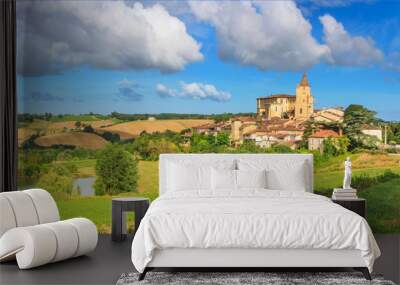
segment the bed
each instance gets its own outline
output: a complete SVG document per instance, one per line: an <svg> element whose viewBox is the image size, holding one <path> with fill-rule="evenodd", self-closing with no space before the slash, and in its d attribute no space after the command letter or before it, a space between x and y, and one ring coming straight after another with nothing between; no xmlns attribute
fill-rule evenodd
<svg viewBox="0 0 400 285"><path fill-rule="evenodd" d="M141 273L138 279L143 279L147 271L161 267L225 267L245 268L296 267L351 267L362 271L365 277L369 280L375 259L379 257L380 252L369 226L364 218L334 203L330 199L313 193L313 157L309 154L162 154L159 163L159 186L160 196L154 201L140 224L132 244L132 261L136 269Z"/></svg>

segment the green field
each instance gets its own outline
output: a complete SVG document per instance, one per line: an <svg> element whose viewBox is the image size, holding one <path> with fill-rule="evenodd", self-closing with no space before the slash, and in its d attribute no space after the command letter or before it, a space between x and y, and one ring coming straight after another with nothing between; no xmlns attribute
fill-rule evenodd
<svg viewBox="0 0 400 285"><path fill-rule="evenodd" d="M367 199L367 211L368 221L372 228L373 232L386 233L400 233L400 179L393 179L393 180L373 186L359 193L360 197Z"/></svg>
<svg viewBox="0 0 400 285"><path fill-rule="evenodd" d="M368 220L374 232L387 233L400 232L400 179L393 179L391 181L379 184L359 192L359 196L368 199ZM81 216L86 217L94 221L98 227L100 232L106 233L110 233L111 215L111 196L89 197L75 196L68 200L57 201L63 219ZM340 169L343 162L343 158L335 158L329 163L323 163L315 167L314 183L315 193L330 196L333 188L341 185L343 172ZM134 193L122 193L117 196L141 196L148 197L153 201L158 195L158 161L139 161L139 173L140 177L138 185L138 192ZM390 169L396 173L400 173L400 165L395 160L393 165L387 163L384 165L376 165L372 168L368 168L363 157L359 163L358 158L356 154L354 157L354 168L353 172L355 176L365 173L372 176L382 174L386 169ZM78 168L77 176L92 176L96 173L94 169L96 161L92 159L87 160L65 162L67 163L74 163ZM370 165L376 164L377 157L371 157Z"/></svg>
<svg viewBox="0 0 400 285"><path fill-rule="evenodd" d="M111 201L112 197L122 197L127 196L134 197L136 196L147 197L153 200L158 197L158 162L148 161L139 161L139 173L140 177L138 185L138 192L134 192L122 193L116 196L100 196L86 197L74 196L68 200L61 200L57 201L62 219L66 219L80 216L91 219L97 226L100 232L105 233L111 233ZM64 162L62 164L75 164L78 168L78 174L80 177L93 176L95 173L95 166L96 160L92 159Z"/></svg>

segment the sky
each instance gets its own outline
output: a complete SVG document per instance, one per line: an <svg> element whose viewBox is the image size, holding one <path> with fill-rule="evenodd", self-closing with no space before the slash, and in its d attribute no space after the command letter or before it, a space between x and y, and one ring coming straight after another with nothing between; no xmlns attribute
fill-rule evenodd
<svg viewBox="0 0 400 285"><path fill-rule="evenodd" d="M295 94L295 89L303 73L307 72L316 108L334 107L361 104L377 112L379 117L388 120L400 120L400 1L341 0L257 1L103 1L17 1L17 83L19 112L67 114L93 113L193 113L256 112L256 97L280 93Z"/></svg>

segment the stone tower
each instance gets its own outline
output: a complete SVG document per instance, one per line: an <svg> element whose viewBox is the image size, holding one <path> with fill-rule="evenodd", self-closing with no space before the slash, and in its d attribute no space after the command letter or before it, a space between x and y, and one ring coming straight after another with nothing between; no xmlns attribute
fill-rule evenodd
<svg viewBox="0 0 400 285"><path fill-rule="evenodd" d="M314 100L311 94L311 90L310 87L306 73L304 73L300 82L297 86L296 91L295 112L295 118L306 119L310 118L310 117L313 113L313 100Z"/></svg>

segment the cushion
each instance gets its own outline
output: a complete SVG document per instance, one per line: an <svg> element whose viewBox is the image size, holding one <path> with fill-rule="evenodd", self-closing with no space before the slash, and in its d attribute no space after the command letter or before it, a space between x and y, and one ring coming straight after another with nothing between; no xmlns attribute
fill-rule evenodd
<svg viewBox="0 0 400 285"><path fill-rule="evenodd" d="M17 227L16 222L13 210L10 203L7 198L4 197L1 192L0 197L0 237L6 232L11 229Z"/></svg>
<svg viewBox="0 0 400 285"><path fill-rule="evenodd" d="M5 192L1 193L1 196L7 199L13 211L15 218L16 226L19 227L30 226L35 225L39 223L37 212L33 201L30 196L22 191L15 191L11 192Z"/></svg>
<svg viewBox="0 0 400 285"><path fill-rule="evenodd" d="M306 163L303 161L282 160L280 161L274 160L269 161L265 160L244 160L240 159L238 162L238 170L256 170L267 169L267 188L274 190L301 191L306 191L307 185L306 170Z"/></svg>
<svg viewBox="0 0 400 285"><path fill-rule="evenodd" d="M190 165L185 165L174 163L169 163L168 168L168 191L177 191L194 190L211 189L211 167L204 166Z"/></svg>
<svg viewBox="0 0 400 285"><path fill-rule="evenodd" d="M236 171L237 179L237 186L239 189L242 188L267 188L267 172L264 168L263 170L238 170Z"/></svg>
<svg viewBox="0 0 400 285"><path fill-rule="evenodd" d="M237 187L236 174L236 170L226 169L220 169L212 168L212 188L214 191L223 190L227 190L231 191L236 189Z"/></svg>
<svg viewBox="0 0 400 285"><path fill-rule="evenodd" d="M55 222L60 220L59 212L56 204L50 193L42 189L29 189L22 192L28 194L34 203L35 208L37 213L40 224L47 223Z"/></svg>

